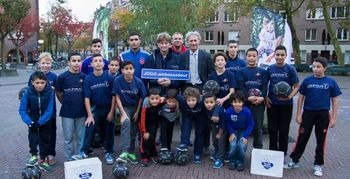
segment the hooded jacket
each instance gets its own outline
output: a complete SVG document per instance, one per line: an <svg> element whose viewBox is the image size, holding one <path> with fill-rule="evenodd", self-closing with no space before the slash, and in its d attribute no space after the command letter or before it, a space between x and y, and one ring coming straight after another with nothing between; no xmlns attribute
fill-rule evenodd
<svg viewBox="0 0 350 179"><path fill-rule="evenodd" d="M51 86L52 85L47 84L43 90L44 91L38 92L32 85L28 87L23 96L21 100L20 106L19 109L19 113L23 121L28 125L32 124L35 120L36 121L41 125L45 124L51 117L53 115L54 99L55 95L54 91Z"/></svg>

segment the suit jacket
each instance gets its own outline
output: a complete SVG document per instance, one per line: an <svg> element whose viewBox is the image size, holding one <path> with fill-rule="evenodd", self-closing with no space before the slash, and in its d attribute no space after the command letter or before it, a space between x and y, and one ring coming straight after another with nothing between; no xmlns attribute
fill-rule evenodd
<svg viewBox="0 0 350 179"><path fill-rule="evenodd" d="M212 61L211 55L205 51L203 50L198 50L198 73L203 85L209 79L209 75L214 71L214 64ZM180 63L180 67L179 65L180 70L189 70L190 51L191 50L187 50L187 51L181 54L180 56L181 58Z"/></svg>

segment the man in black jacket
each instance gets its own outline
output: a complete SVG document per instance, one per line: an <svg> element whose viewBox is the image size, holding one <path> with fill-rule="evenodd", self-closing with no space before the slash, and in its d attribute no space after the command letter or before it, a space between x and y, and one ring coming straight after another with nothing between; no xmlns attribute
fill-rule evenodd
<svg viewBox="0 0 350 179"><path fill-rule="evenodd" d="M202 92L202 88L205 82L208 80L209 76L214 69L214 65L211 59L211 58L210 54L205 51L198 48L200 43L201 38L199 33L196 31L189 31L185 36L186 43L188 44L189 48L188 50L180 55L181 58L180 63L180 69L183 70L189 70L191 74L191 76L190 80L186 82L183 86L183 91L187 86L192 86L198 89Z"/></svg>

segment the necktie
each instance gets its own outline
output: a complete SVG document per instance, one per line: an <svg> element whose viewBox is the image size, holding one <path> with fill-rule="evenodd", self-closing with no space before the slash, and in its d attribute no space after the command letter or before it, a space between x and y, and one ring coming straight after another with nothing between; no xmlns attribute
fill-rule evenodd
<svg viewBox="0 0 350 179"><path fill-rule="evenodd" d="M191 56L191 65L190 69L191 75L191 82L194 86L196 84L198 76L198 70L197 70L198 68L196 56L196 53L192 53Z"/></svg>

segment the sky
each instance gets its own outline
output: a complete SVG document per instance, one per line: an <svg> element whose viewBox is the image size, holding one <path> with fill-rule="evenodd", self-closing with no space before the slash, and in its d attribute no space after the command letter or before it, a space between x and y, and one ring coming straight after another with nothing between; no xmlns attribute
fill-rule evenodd
<svg viewBox="0 0 350 179"><path fill-rule="evenodd" d="M83 22L91 21L93 18L93 13L94 13L96 9L100 7L100 4L104 6L108 2L112 0L65 0L67 2L63 4L62 5L62 6L72 10L72 14L77 17L79 21L85 21ZM45 16L51 7L50 4L56 4L54 3L58 0L39 0L39 13L41 17Z"/></svg>

